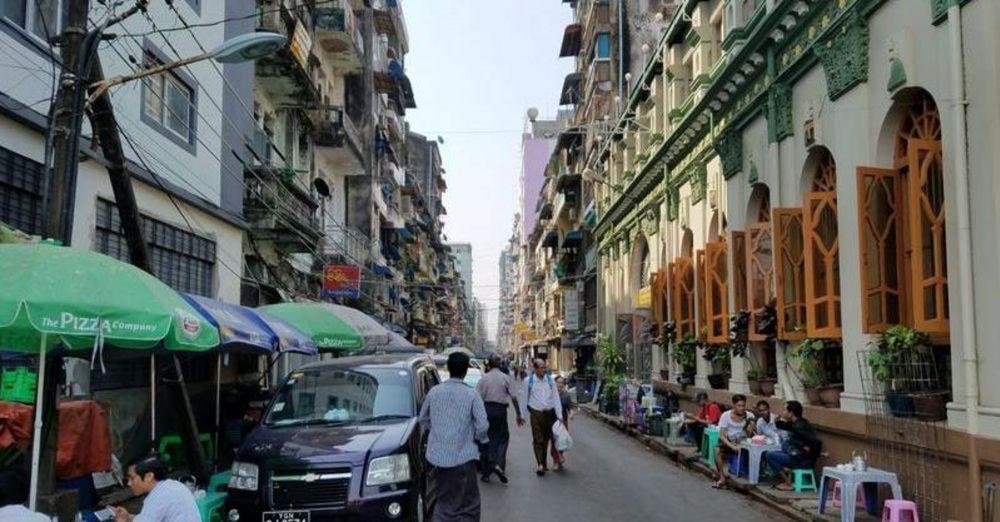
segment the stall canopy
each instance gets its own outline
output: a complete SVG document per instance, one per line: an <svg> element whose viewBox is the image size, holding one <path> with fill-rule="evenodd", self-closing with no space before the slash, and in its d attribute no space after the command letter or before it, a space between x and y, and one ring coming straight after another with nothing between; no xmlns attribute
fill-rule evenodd
<svg viewBox="0 0 1000 522"><path fill-rule="evenodd" d="M279 351L312 355L318 354L316 344L305 334L278 317L245 307L190 294L183 294L185 299L219 329L220 337L220 351L269 355Z"/></svg>
<svg viewBox="0 0 1000 522"><path fill-rule="evenodd" d="M363 337L365 345L369 347L384 346L388 344L391 336L391 331L382 325L372 317L356 309L341 305L329 303L321 303L318 305L325 308L355 330Z"/></svg>
<svg viewBox="0 0 1000 522"><path fill-rule="evenodd" d="M352 353L364 347L364 339L359 332L349 325L323 304L314 302L291 302L264 306L257 309L273 316L280 318L307 335L314 341L319 350L324 352L337 351Z"/></svg>

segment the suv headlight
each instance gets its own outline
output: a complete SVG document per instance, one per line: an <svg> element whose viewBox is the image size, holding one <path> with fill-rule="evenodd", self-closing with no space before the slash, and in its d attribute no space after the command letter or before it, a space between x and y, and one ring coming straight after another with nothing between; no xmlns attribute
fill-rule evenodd
<svg viewBox="0 0 1000 522"><path fill-rule="evenodd" d="M249 463L234 462L232 467L231 476L229 483L229 488L239 490L256 491L258 487L259 466L255 464Z"/></svg>
<svg viewBox="0 0 1000 522"><path fill-rule="evenodd" d="M366 481L366 486L376 486L410 481L410 466L407 454L397 454L374 459L369 462L369 466Z"/></svg>

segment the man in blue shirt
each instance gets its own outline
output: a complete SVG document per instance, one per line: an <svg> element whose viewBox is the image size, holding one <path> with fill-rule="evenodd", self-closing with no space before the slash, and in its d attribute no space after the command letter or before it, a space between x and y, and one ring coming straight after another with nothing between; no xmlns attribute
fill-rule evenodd
<svg viewBox="0 0 1000 522"><path fill-rule="evenodd" d="M429 431L426 458L431 466L429 471L431 520L437 522L480 521L480 498L476 470L476 462L479 458L479 450L476 441L486 444L489 425L483 401L475 390L463 381L471 362L466 354L455 352L448 357L447 368L451 378L430 390L425 399L421 409L419 421L424 431Z"/></svg>

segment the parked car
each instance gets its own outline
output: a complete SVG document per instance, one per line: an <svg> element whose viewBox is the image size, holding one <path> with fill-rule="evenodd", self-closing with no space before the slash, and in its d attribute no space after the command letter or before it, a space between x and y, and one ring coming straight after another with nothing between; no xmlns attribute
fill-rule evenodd
<svg viewBox="0 0 1000 522"><path fill-rule="evenodd" d="M423 450L426 445L416 419L426 393L440 380L430 358L422 354L390 354L337 359L306 365L290 373L270 403L261 423L254 429L236 453L225 511L229 521L292 522L335 520L423 520L425 491Z"/></svg>
<svg viewBox="0 0 1000 522"><path fill-rule="evenodd" d="M464 382L473 388L475 388L483 375L483 371L479 369L470 367L467 371L467 373L463 381ZM450 378L450 374L446 368L440 368L439 366L438 371L439 380L443 381Z"/></svg>

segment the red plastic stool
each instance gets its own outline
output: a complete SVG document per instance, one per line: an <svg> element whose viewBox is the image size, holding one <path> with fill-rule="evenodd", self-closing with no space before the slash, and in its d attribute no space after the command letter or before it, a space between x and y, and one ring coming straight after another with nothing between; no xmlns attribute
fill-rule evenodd
<svg viewBox="0 0 1000 522"><path fill-rule="evenodd" d="M841 507L842 502L841 487L841 481L835 479L832 494L832 502L835 507ZM864 508L867 506L866 501L865 490L862 483L857 485L856 506Z"/></svg>
<svg viewBox="0 0 1000 522"><path fill-rule="evenodd" d="M886 500L884 504L883 514L882 518L883 522L919 522L919 517L917 511L917 507L914 502L905 500Z"/></svg>

